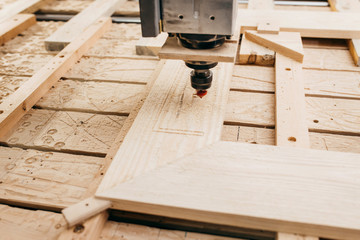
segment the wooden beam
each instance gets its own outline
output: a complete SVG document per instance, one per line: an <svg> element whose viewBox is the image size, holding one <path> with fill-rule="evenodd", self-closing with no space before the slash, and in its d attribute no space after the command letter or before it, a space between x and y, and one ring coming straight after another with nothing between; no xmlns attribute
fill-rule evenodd
<svg viewBox="0 0 360 240"><path fill-rule="evenodd" d="M0 22L0 46L4 44L6 42L17 36L20 33L36 23L36 20L35 15L31 14L18 14L2 22Z"/></svg>
<svg viewBox="0 0 360 240"><path fill-rule="evenodd" d="M45 46L48 51L60 51L71 42L87 28L95 22L102 17L110 17L126 0L96 0L88 7L70 20L49 37L45 41Z"/></svg>
<svg viewBox="0 0 360 240"><path fill-rule="evenodd" d="M111 24L111 18L102 18L90 27L72 43L50 61L10 96L0 105L0 137L4 137L13 127L51 87L54 83L70 69L76 62L100 37L104 32L110 28Z"/></svg>
<svg viewBox="0 0 360 240"><path fill-rule="evenodd" d="M12 18L16 15L20 13L32 13L38 10L43 5L52 1L54 0L17 0L10 4L7 4L4 8L0 10L0 23L1 23L8 19Z"/></svg>
<svg viewBox="0 0 360 240"><path fill-rule="evenodd" d="M277 52L276 57L275 73L276 77L275 83L276 111L276 144L279 146L290 146L308 148L309 146L309 139L305 105L304 81L303 80L302 64L278 53Z"/></svg>
<svg viewBox="0 0 360 240"><path fill-rule="evenodd" d="M353 38L360 38L360 15L355 13L325 12L313 12L293 11L275 10L277 11L269 10L245 10L239 9L238 14L242 17L240 18L241 32L243 33L247 30L256 30L259 23L267 22L272 23L278 23L280 26L280 31L291 32L299 32L302 37L329 38L338 38L342 39Z"/></svg>
<svg viewBox="0 0 360 240"><path fill-rule="evenodd" d="M293 59L301 63L303 62L304 54L301 37L299 33L283 32L276 34L262 34L255 31L245 31L245 35L247 39L268 48L276 52Z"/></svg>
<svg viewBox="0 0 360 240"><path fill-rule="evenodd" d="M115 209L124 210L211 223L281 232L289 232L326 238L350 240L358 238L360 232L360 226L356 223L360 212L360 186L358 182L360 169L360 155L356 154L321 151L297 148L233 143L229 142L220 142L196 151L189 155L163 167L141 175L98 194L103 198L112 200Z"/></svg>
<svg viewBox="0 0 360 240"><path fill-rule="evenodd" d="M360 2L357 0L328 0L328 1L333 11L346 12L355 12L360 13ZM359 66L360 68L360 38L356 39L349 39L348 42L349 49L354 61L355 65Z"/></svg>

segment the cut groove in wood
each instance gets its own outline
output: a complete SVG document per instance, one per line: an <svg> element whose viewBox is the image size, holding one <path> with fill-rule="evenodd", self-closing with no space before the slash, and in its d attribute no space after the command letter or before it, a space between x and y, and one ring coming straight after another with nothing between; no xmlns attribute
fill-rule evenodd
<svg viewBox="0 0 360 240"><path fill-rule="evenodd" d="M88 7L74 17L65 24L58 29L58 30L45 40L45 46L48 51L60 51L76 38L80 34L85 31L86 28L90 26L100 18L103 17L110 17L126 0L96 0Z"/></svg>
<svg viewBox="0 0 360 240"><path fill-rule="evenodd" d="M4 137L12 128L50 88L50 87L56 83L60 77L64 75L89 48L99 39L101 35L111 27L111 18L104 18L99 20L90 27L71 44L51 60L17 90L0 104L0 137Z"/></svg>

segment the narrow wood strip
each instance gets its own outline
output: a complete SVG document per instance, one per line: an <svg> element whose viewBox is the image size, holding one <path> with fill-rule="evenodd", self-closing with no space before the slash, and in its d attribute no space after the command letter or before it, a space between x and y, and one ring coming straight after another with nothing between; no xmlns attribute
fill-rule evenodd
<svg viewBox="0 0 360 240"><path fill-rule="evenodd" d="M54 1L52 0L15 0L17 1L13 1L13 3L9 4L7 4L4 8L0 10L0 23L1 23L7 19L13 18L16 15L20 13L32 13L38 10L42 5Z"/></svg>
<svg viewBox="0 0 360 240"><path fill-rule="evenodd" d="M82 56L111 25L111 21L110 17L105 19L101 19L89 28L75 41L57 55L7 99L0 105L0 137L2 137L9 132L12 128L26 113L49 89L78 59Z"/></svg>
<svg viewBox="0 0 360 240"><path fill-rule="evenodd" d="M0 23L0 45L2 45L8 41L15 37L20 33L36 23L36 20L35 15L31 14L19 14L6 20Z"/></svg>
<svg viewBox="0 0 360 240"><path fill-rule="evenodd" d="M275 68L276 79L275 81L276 89L275 93L276 101L276 144L279 146L288 146L308 148L309 146L309 141L308 128L306 120L305 98L302 68L302 64L295 61L278 53L276 55L276 64Z"/></svg>
<svg viewBox="0 0 360 240"><path fill-rule="evenodd" d="M99 18L104 17L110 17L115 11L118 8L126 1L124 0L96 0L88 7L80 13L78 14L61 27L58 30L45 40L45 46L47 50L52 51L60 51L71 42L84 31L88 27L95 23Z"/></svg>

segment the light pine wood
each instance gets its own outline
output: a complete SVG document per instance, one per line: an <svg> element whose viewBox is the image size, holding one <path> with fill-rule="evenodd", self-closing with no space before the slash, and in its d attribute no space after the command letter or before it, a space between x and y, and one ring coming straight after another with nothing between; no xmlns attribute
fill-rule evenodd
<svg viewBox="0 0 360 240"><path fill-rule="evenodd" d="M320 239L316 237L307 236L296 234L281 233L277 233L276 240L316 240Z"/></svg>
<svg viewBox="0 0 360 240"><path fill-rule="evenodd" d="M255 31L245 31L245 35L247 39L268 48L280 54L293 59L301 63L303 62L304 54L300 33L283 32L279 32L278 34L270 34L266 33L262 34Z"/></svg>
<svg viewBox="0 0 360 240"><path fill-rule="evenodd" d="M101 234L108 217L108 212L104 212L100 214L93 217L83 224L80 225L82 229L78 230L79 226L75 226L61 233L58 239L59 240L65 240L69 239L74 240L80 240L84 239L89 240L98 240Z"/></svg>
<svg viewBox="0 0 360 240"><path fill-rule="evenodd" d="M275 129L269 129L252 127L240 126L224 125L222 137L221 139L224 141L242 142L245 143L267 145L275 145ZM360 153L360 146L358 143L360 140L359 136L350 136L334 134L328 134L322 133L310 132L310 147L314 149L326 151L334 151L345 152Z"/></svg>
<svg viewBox="0 0 360 240"><path fill-rule="evenodd" d="M0 105L0 137L2 137L8 133L11 129L31 108L48 90L82 55L93 45L96 41L111 25L111 20L108 18L104 18L99 20L88 29L84 33L80 35L78 39L71 44L56 56L42 68L7 99Z"/></svg>
<svg viewBox="0 0 360 240"><path fill-rule="evenodd" d="M355 12L360 13L360 2L357 0L345 0L341 1L337 0L329 0L329 3L333 11L346 12ZM349 39L348 42L349 49L352 56L355 64L360 67L360 38L357 39Z"/></svg>
<svg viewBox="0 0 360 240"><path fill-rule="evenodd" d="M136 44L136 54L138 55L153 56L157 56L167 39L168 38L168 34L163 32L156 37L140 38Z"/></svg>
<svg viewBox="0 0 360 240"><path fill-rule="evenodd" d="M259 22L267 22L271 23L274 22L280 24L280 31L291 32L299 32L302 37L334 38L346 39L349 38L360 38L360 15L355 13L325 12L306 12L301 11L265 10L245 10L239 9L238 14L241 18L240 24L242 28L242 34L247 30L256 30Z"/></svg>
<svg viewBox="0 0 360 240"><path fill-rule="evenodd" d="M20 33L31 26L35 24L36 24L36 20L35 15L31 14L18 14L0 23L0 45L2 45L18 35Z"/></svg>
<svg viewBox="0 0 360 240"><path fill-rule="evenodd" d="M32 150L34 149L24 150L17 148L1 147L0 150L0 201L19 206L41 208L53 209L58 211L63 208L76 203L88 197L87 190L93 179L98 173L104 162L103 158L77 155L56 152Z"/></svg>
<svg viewBox="0 0 360 240"><path fill-rule="evenodd" d="M329 152L283 147L264 146L224 142L219 142L197 151L166 166L144 174L101 193L102 197L113 200L114 208L132 211L165 216L234 226L311 235L328 238L339 239L355 239L360 233L360 228L356 222L360 208L358 198L360 194L360 187L358 183L360 163L360 155L356 154ZM267 198L266 205L263 198ZM340 175L338 168L342 169Z"/></svg>
<svg viewBox="0 0 360 240"><path fill-rule="evenodd" d="M306 120L305 98L302 64L295 61L276 52L275 79L275 85L276 121L275 125L276 131L276 144L279 146L288 146L308 148L309 146L309 141L308 128Z"/></svg>
<svg viewBox="0 0 360 240"><path fill-rule="evenodd" d="M276 23L271 23L266 22L262 23L259 23L257 28L257 32L261 34L279 34L280 28L278 24Z"/></svg>
<svg viewBox="0 0 360 240"><path fill-rule="evenodd" d="M81 34L90 26L98 20L103 17L109 17L115 12L116 8L119 8L126 0L95 0L91 5L71 19L48 38L45 41L45 46L48 51L60 51Z"/></svg>
<svg viewBox="0 0 360 240"><path fill-rule="evenodd" d="M226 42L221 46L214 49L192 49L186 48L180 45L175 37L168 37L164 45L161 49L158 56L162 59L176 59L194 61L204 61L227 62L234 62L236 56L238 43L234 42Z"/></svg>
<svg viewBox="0 0 360 240"><path fill-rule="evenodd" d="M228 91L228 85L231 78L232 68L233 64L220 64L214 70L214 80L213 85L207 96L202 99L195 97L188 78L190 70L180 61L167 61L137 117L123 143L116 155L98 190L99 193L133 177L167 163L178 157L182 156L219 139L223 120L223 106L226 100ZM178 116L177 120L169 124L163 118L175 119L173 116ZM129 162L129 158L134 160Z"/></svg>
<svg viewBox="0 0 360 240"><path fill-rule="evenodd" d="M255 0L249 0L248 3L248 9L274 9L274 1L272 0L261 0L263 1Z"/></svg>
<svg viewBox="0 0 360 240"><path fill-rule="evenodd" d="M265 47L255 43L247 39L245 35L243 35L241 41L237 64L251 64L265 66L273 66L275 62L275 52Z"/></svg>
<svg viewBox="0 0 360 240"><path fill-rule="evenodd" d="M12 18L16 15L20 13L32 13L37 11L44 4L52 2L54 0L17 0L10 3L12 4L7 4L5 7L0 10L0 23L1 23L8 19Z"/></svg>

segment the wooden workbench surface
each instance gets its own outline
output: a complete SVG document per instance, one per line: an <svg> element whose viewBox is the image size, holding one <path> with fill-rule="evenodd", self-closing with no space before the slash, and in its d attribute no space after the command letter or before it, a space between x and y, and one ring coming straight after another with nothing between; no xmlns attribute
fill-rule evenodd
<svg viewBox="0 0 360 240"><path fill-rule="evenodd" d="M36 239L43 234L48 234L48 239L54 239L64 229L65 223L61 215L55 212L93 195L103 174L104 158L109 151L133 108L139 103L139 98L158 63L158 59L154 57L140 57L135 55L135 43L141 37L140 25L132 24L113 24L112 29L101 38L73 67L35 106L20 122L13 132L1 140L0 155L0 202L14 206L0 205L0 232L10 232L14 229L20 228L29 232L16 239ZM313 39L304 39L305 55L304 63L307 122L310 132L311 148L325 150L360 153L360 69L354 65L345 42ZM270 67L235 65L222 136L223 140L271 145L275 145L274 128L275 124L274 69ZM55 54L45 51L44 40L64 23L58 22L38 22L37 24L4 45L0 47L0 101L4 100L25 82ZM179 236L183 239L216 239L209 236L188 237L184 232L168 232L157 229L113 222L107 222L101 239L126 239L125 233L138 235L155 236L147 239L177 239L173 237L159 237L160 235ZM59 0L42 8L41 12L52 13L75 13L86 7L91 1L66 1ZM137 15L137 4L129 1L127 11L118 10L118 14ZM31 207L36 209L49 211L33 211L15 207ZM0 8L11 1L1 0ZM329 11L329 8L318 8L316 10ZM35 226L35 220L40 221L39 225Z"/></svg>

